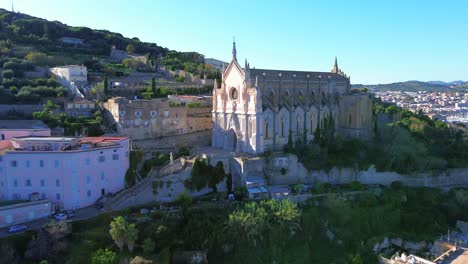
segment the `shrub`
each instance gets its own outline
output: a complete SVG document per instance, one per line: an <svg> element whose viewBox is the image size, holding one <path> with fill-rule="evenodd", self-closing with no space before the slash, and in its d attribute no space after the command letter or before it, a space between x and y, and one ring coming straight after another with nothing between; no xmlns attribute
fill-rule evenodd
<svg viewBox="0 0 468 264"><path fill-rule="evenodd" d="M108 249L98 249L93 255L91 260L91 264L117 264L119 260L116 252L114 252Z"/></svg>
<svg viewBox="0 0 468 264"><path fill-rule="evenodd" d="M240 200L244 199L248 197L248 192L247 187L243 186L236 186L234 190L234 194L236 199Z"/></svg>
<svg viewBox="0 0 468 264"><path fill-rule="evenodd" d="M285 168L281 168L280 171L282 175L285 175L287 171L287 169Z"/></svg>
<svg viewBox="0 0 468 264"><path fill-rule="evenodd" d="M352 181L350 185L350 186L353 191L360 191L364 189L364 188L363 184L358 181Z"/></svg>
<svg viewBox="0 0 468 264"><path fill-rule="evenodd" d="M2 78L5 79L9 79L13 78L15 74L13 70L7 69L9 70L3 70L2 74Z"/></svg>
<svg viewBox="0 0 468 264"><path fill-rule="evenodd" d="M142 248L144 253L146 254L150 254L154 251L155 247L155 245L154 241L150 238L146 238L143 242Z"/></svg>
<svg viewBox="0 0 468 264"><path fill-rule="evenodd" d="M403 185L404 184L400 181L393 181L390 186L392 186L390 187L394 190L398 190L402 189Z"/></svg>

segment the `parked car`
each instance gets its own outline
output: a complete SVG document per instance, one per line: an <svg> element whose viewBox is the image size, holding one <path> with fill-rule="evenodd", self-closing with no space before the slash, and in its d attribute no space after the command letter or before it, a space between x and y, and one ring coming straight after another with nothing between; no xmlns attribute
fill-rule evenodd
<svg viewBox="0 0 468 264"><path fill-rule="evenodd" d="M75 210L67 210L64 212L67 218L70 218L75 216L76 212Z"/></svg>
<svg viewBox="0 0 468 264"><path fill-rule="evenodd" d="M14 233L23 231L27 229L27 226L25 225L14 225L16 226L12 226L10 227L8 232L10 233Z"/></svg>
<svg viewBox="0 0 468 264"><path fill-rule="evenodd" d="M68 219L67 218L67 215L63 213L59 213L54 215L55 220L59 221L64 220Z"/></svg>

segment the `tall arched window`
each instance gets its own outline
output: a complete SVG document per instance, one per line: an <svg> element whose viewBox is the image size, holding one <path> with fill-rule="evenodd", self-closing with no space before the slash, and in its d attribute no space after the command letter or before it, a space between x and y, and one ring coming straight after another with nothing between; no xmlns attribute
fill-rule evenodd
<svg viewBox="0 0 468 264"><path fill-rule="evenodd" d="M310 126L309 133L312 134L313 134L313 117L311 114L310 119Z"/></svg>
<svg viewBox="0 0 468 264"><path fill-rule="evenodd" d="M282 118L280 124L281 128L280 126L281 136L282 137L286 136L285 135L284 128L284 118Z"/></svg>
<svg viewBox="0 0 468 264"><path fill-rule="evenodd" d="M297 135L300 135L301 133L301 128L300 123L301 121L299 115L297 115L296 119L296 123Z"/></svg>
<svg viewBox="0 0 468 264"><path fill-rule="evenodd" d="M265 120L265 139L268 139L269 137L269 124L267 120Z"/></svg>

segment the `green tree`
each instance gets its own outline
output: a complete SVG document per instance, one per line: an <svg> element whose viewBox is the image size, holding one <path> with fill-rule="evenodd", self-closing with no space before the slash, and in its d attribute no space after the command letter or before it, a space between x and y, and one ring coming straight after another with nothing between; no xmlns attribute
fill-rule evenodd
<svg viewBox="0 0 468 264"><path fill-rule="evenodd" d="M151 88L152 92L156 95L156 82L155 77L152 77L151 84Z"/></svg>
<svg viewBox="0 0 468 264"><path fill-rule="evenodd" d="M125 219L121 216L115 218L114 219L110 224L110 230L109 232L116 245L117 245L120 251L122 251L122 249L126 240L126 233L128 224Z"/></svg>
<svg viewBox="0 0 468 264"><path fill-rule="evenodd" d="M2 73L2 78L5 79L9 79L13 78L15 74L13 70L9 69L7 70L3 70Z"/></svg>
<svg viewBox="0 0 468 264"><path fill-rule="evenodd" d="M106 75L103 82L103 92L106 97L109 96L109 89L108 84L109 86L108 79L107 75Z"/></svg>
<svg viewBox="0 0 468 264"><path fill-rule="evenodd" d="M92 256L91 260L91 264L117 264L119 260L117 253L108 249L98 249Z"/></svg>
<svg viewBox="0 0 468 264"><path fill-rule="evenodd" d="M125 231L125 240L127 244L127 246L130 252L133 252L135 242L138 238L138 230L135 225L136 224L131 224L129 225L128 225Z"/></svg>
<svg viewBox="0 0 468 264"><path fill-rule="evenodd" d="M135 48L134 45L130 44L128 46L127 44L126 50L128 53L132 54L135 52Z"/></svg>
<svg viewBox="0 0 468 264"><path fill-rule="evenodd" d="M225 175L223 163L222 161L218 161L213 169L211 169L211 176L208 181L208 187L212 188L213 192L217 192L217 184L221 182L225 177Z"/></svg>
<svg viewBox="0 0 468 264"><path fill-rule="evenodd" d="M226 188L229 194L230 193L232 192L232 175L233 174L229 173L225 176L227 177L226 182Z"/></svg>
<svg viewBox="0 0 468 264"><path fill-rule="evenodd" d="M144 253L147 255L152 254L155 248L155 242L150 238L146 238L143 242L142 248Z"/></svg>

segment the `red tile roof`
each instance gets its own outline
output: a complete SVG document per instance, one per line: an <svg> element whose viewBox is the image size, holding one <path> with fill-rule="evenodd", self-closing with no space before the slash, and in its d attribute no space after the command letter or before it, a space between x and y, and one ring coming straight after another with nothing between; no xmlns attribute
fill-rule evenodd
<svg viewBox="0 0 468 264"><path fill-rule="evenodd" d="M79 140L82 143L90 143L94 144L102 142L115 142L127 139L126 137L85 137Z"/></svg>
<svg viewBox="0 0 468 264"><path fill-rule="evenodd" d="M9 148L13 148L13 145L11 141L9 140L1 140L0 143L0 150L3 150Z"/></svg>

